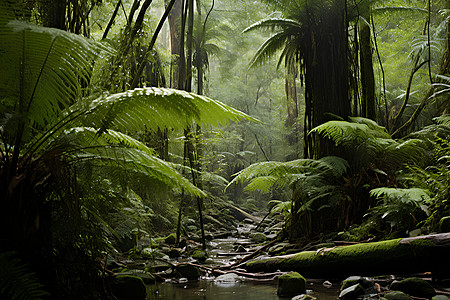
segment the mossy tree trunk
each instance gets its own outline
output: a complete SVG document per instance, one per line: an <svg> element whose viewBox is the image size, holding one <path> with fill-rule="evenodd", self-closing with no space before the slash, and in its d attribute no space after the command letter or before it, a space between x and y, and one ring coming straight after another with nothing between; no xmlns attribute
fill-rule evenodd
<svg viewBox="0 0 450 300"><path fill-rule="evenodd" d="M450 265L450 257L448 253L450 249L450 233L437 234L412 238L397 239L385 241L322 249L315 251L306 251L295 254L248 262L245 267L249 272L272 272L277 270L286 271L295 271L307 277L318 278L344 278L350 275L372 276L376 275L413 273L424 272L431 272L433 277L439 278L444 274L448 274L447 266Z"/></svg>

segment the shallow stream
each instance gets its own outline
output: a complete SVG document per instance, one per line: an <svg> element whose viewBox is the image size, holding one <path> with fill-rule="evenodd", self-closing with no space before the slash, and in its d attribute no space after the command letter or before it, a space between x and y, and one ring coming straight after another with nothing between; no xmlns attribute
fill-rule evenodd
<svg viewBox="0 0 450 300"><path fill-rule="evenodd" d="M245 281L233 284L225 284L217 283L212 279L200 279L202 280L188 282L183 284L165 283L161 283L149 286L149 294L148 299L181 300L272 300L286 300L291 298L277 297L277 280L268 282L260 283L252 281ZM308 294L320 300L334 300L338 299L338 283L329 288L325 287L319 282L314 283L308 283Z"/></svg>
<svg viewBox="0 0 450 300"><path fill-rule="evenodd" d="M233 282L219 282L213 277L202 277L200 280L178 283L174 281L153 284L148 286L148 295L147 299L176 300L271 300L286 300L291 298L277 297L277 280L265 281L261 282L241 277L241 280ZM210 242L211 250L208 255L213 259L215 265L225 265L233 262L243 257L245 255L233 255L236 245L244 245L251 253L254 249L251 246L250 240L245 238L231 238L217 239ZM339 284L337 283L327 287L323 285L323 280L309 280L307 288L309 294L321 300L337 299Z"/></svg>

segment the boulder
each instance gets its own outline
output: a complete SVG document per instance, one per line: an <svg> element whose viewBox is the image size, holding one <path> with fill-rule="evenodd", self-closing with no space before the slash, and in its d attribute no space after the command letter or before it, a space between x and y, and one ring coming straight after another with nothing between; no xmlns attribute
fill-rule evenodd
<svg viewBox="0 0 450 300"><path fill-rule="evenodd" d="M182 250L183 249L177 248L171 248L167 253L167 255L171 258L177 258L181 256Z"/></svg>
<svg viewBox="0 0 450 300"><path fill-rule="evenodd" d="M361 284L364 289L368 289L372 287L373 287L373 282L364 277L358 276L351 276L342 281L342 283L340 289L342 291L349 287L354 285L357 284Z"/></svg>
<svg viewBox="0 0 450 300"><path fill-rule="evenodd" d="M180 276L186 278L190 280L197 280L201 275L200 270L196 267L190 264L179 264L176 268L176 270Z"/></svg>
<svg viewBox="0 0 450 300"><path fill-rule="evenodd" d="M365 291L363 286L359 283L352 285L342 290L339 295L339 299L348 300L352 299L356 299L360 296L364 295Z"/></svg>
<svg viewBox="0 0 450 300"><path fill-rule="evenodd" d="M439 224L439 228L440 232L450 232L450 216L446 216L442 218L441 217Z"/></svg>
<svg viewBox="0 0 450 300"><path fill-rule="evenodd" d="M409 300L413 299L411 298L406 294L400 291L392 291L386 294L385 294L384 298L385 298L388 300Z"/></svg>
<svg viewBox="0 0 450 300"><path fill-rule="evenodd" d="M119 275L114 277L111 283L112 290L114 294L118 299L125 300L138 300L142 299L142 300L146 299L146 287L142 279L139 277L131 275Z"/></svg>
<svg viewBox="0 0 450 300"><path fill-rule="evenodd" d="M208 255L206 251L202 250L195 250L192 256L194 259L201 263L205 262L208 257Z"/></svg>
<svg viewBox="0 0 450 300"><path fill-rule="evenodd" d="M251 241L255 243L260 243L264 242L267 238L265 234L263 233L257 232L259 233L255 233L251 238Z"/></svg>
<svg viewBox="0 0 450 300"><path fill-rule="evenodd" d="M306 279L301 275L297 272L292 272L281 275L278 279L278 284L277 295L283 297L290 297L306 293Z"/></svg>
<svg viewBox="0 0 450 300"><path fill-rule="evenodd" d="M445 295L437 295L433 297L432 300L446 300L450 299L450 298Z"/></svg>
<svg viewBox="0 0 450 300"><path fill-rule="evenodd" d="M234 247L234 251L241 253L242 252L247 252L247 251L243 245L239 244L238 245Z"/></svg>
<svg viewBox="0 0 450 300"><path fill-rule="evenodd" d="M217 277L216 278L214 281L215 283L222 284L229 284L229 285L244 281L242 280L244 279L240 276L234 273L227 273L229 274L224 274Z"/></svg>
<svg viewBox="0 0 450 300"><path fill-rule="evenodd" d="M169 245L175 245L176 243L176 234L174 233L172 233L170 234L164 238L164 242Z"/></svg>
<svg viewBox="0 0 450 300"><path fill-rule="evenodd" d="M412 277L399 281L395 281L391 284L390 289L397 291L401 291L409 295L414 297L425 298L429 299L436 295L436 293L434 289L428 282L424 280L419 278Z"/></svg>
<svg viewBox="0 0 450 300"><path fill-rule="evenodd" d="M312 296L305 294L300 294L302 295L298 295L292 298L291 300L316 300L316 298Z"/></svg>

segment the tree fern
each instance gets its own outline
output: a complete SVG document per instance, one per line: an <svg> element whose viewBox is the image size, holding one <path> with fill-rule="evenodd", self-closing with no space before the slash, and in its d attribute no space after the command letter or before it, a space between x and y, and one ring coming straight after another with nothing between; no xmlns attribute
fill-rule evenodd
<svg viewBox="0 0 450 300"><path fill-rule="evenodd" d="M426 145L423 141L418 139L400 140L393 140L384 127L377 125L374 121L363 118L350 118L351 122L343 121L330 121L314 128L309 134L316 133L329 138L334 141L337 146L341 146L345 151L350 163L356 172L363 168L367 168L372 164L378 165L379 168L397 169L405 163L410 162L418 163L427 153L426 149Z"/></svg>

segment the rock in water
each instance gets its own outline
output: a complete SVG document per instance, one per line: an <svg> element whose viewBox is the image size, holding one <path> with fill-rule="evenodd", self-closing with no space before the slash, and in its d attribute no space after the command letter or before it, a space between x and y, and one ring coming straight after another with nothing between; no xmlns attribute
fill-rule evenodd
<svg viewBox="0 0 450 300"><path fill-rule="evenodd" d="M259 233L256 233L252 236L251 241L257 243L261 243L268 239L267 238L265 234L263 233L257 232Z"/></svg>
<svg viewBox="0 0 450 300"><path fill-rule="evenodd" d="M431 299L436 293L433 287L429 283L424 280L419 278L411 277L397 282L393 282L390 288L392 290L401 291L411 296L415 297Z"/></svg>
<svg viewBox="0 0 450 300"><path fill-rule="evenodd" d="M243 278L240 276L236 274L232 273L227 273L229 274L224 274L217 277L214 281L216 284L223 285L233 285L235 284L243 281Z"/></svg>
<svg viewBox="0 0 450 300"><path fill-rule="evenodd" d="M112 289L116 297L123 300L144 300L146 297L146 287L142 279L139 277L131 275L119 275L112 279Z"/></svg>
<svg viewBox="0 0 450 300"><path fill-rule="evenodd" d="M208 257L208 255L206 251L200 250L195 250L192 256L192 258L196 259L197 261L201 263L205 262Z"/></svg>
<svg viewBox="0 0 450 300"><path fill-rule="evenodd" d="M192 265L188 264L180 264L176 267L176 271L180 274L180 277L182 277L186 278L190 280L195 280L199 278L201 274L200 275L200 270L196 267Z"/></svg>
<svg viewBox="0 0 450 300"><path fill-rule="evenodd" d="M306 279L301 275L297 272L293 272L281 275L278 279L278 286L277 295L283 297L291 297L297 295L306 293Z"/></svg>
<svg viewBox="0 0 450 300"><path fill-rule="evenodd" d="M411 298L406 294L400 291L392 291L386 294L385 294L384 298L388 300L410 300L413 298Z"/></svg>
<svg viewBox="0 0 450 300"><path fill-rule="evenodd" d="M339 295L339 299L348 300L352 299L356 299L360 296L364 295L365 291L362 285L358 283L343 289Z"/></svg>

